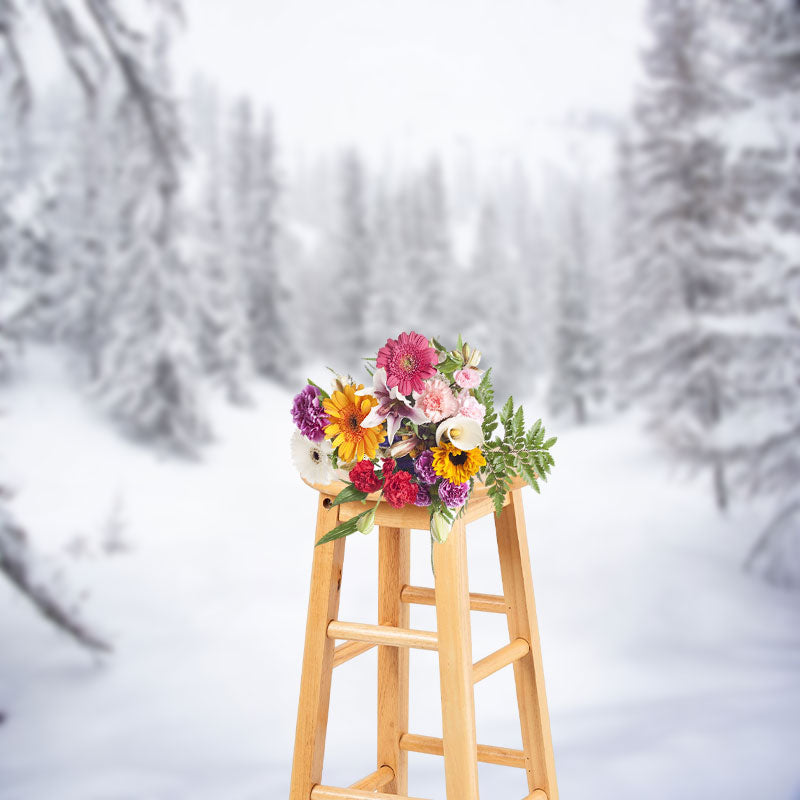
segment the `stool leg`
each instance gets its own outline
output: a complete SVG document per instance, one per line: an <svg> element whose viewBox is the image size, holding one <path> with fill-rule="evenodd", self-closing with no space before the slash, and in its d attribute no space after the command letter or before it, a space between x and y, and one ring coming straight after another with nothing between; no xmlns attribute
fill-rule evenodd
<svg viewBox="0 0 800 800"><path fill-rule="evenodd" d="M321 782L333 666L334 640L327 638L327 626L338 614L344 554L345 538L340 538L314 549L298 712L289 800L309 800L313 786ZM326 508L324 502L327 498L320 494L315 538L315 542L338 523L338 507Z"/></svg>
<svg viewBox="0 0 800 800"><path fill-rule="evenodd" d="M549 800L558 800L558 795L549 717L545 689L542 659L521 493L519 489L512 492L510 502L495 520L503 587L508 613L508 627L511 640L518 637L526 639L530 645L529 653L513 664L529 790L542 789Z"/></svg>
<svg viewBox="0 0 800 800"><path fill-rule="evenodd" d="M399 747L400 736L408 731L409 695L409 648L395 647L379 645L378 650L378 692L377 767L390 766L396 777L381 791L391 794L408 795L408 754ZM380 526L379 533L378 619L378 624L404 628L409 628L410 612L409 605L400 601L401 589L410 582L410 530Z"/></svg>
<svg viewBox="0 0 800 800"><path fill-rule="evenodd" d="M472 654L465 526L463 520L457 520L445 544L434 544L435 588L442 709L443 743L447 800L478 800L477 750L472 672Z"/></svg>

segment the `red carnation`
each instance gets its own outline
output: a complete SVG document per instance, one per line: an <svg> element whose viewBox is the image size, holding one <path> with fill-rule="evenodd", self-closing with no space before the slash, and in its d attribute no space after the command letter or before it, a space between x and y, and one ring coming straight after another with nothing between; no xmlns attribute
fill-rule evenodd
<svg viewBox="0 0 800 800"><path fill-rule="evenodd" d="M351 481L359 491L370 493L379 490L382 485L382 481L375 473L373 464L369 459L364 459L349 471L349 477Z"/></svg>
<svg viewBox="0 0 800 800"><path fill-rule="evenodd" d="M417 486L412 482L410 473L405 471L397 471L387 478L385 483L383 496L392 507L398 509L408 504L413 504L417 496Z"/></svg>
<svg viewBox="0 0 800 800"><path fill-rule="evenodd" d="M384 478L388 478L394 471L396 466L396 461L392 458L385 458L382 463L382 474Z"/></svg>

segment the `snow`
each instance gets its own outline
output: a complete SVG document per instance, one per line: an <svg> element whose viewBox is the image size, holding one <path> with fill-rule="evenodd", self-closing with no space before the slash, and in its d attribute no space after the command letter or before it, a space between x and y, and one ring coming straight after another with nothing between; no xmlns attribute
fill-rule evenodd
<svg viewBox="0 0 800 800"><path fill-rule="evenodd" d="M51 629L4 583L0 583L0 708L8 717L0 727L0 800L249 800L287 797L315 518L315 497L288 465L289 394L262 383L251 408L214 407L215 440L199 462L172 460L121 438L74 389L52 353L33 351L16 383L0 391L0 476L18 491L12 507L55 574L83 597L82 615L115 643L114 655L97 662ZM560 432L556 468L541 497L524 491L560 791L565 800L746 798L796 800L800 795L800 596L768 587L739 568L768 512L755 504L719 518L705 485L678 482L632 418ZM345 786L374 769L375 651L342 666L334 675L325 781ZM376 535L348 539L340 617L375 622ZM479 742L519 747L511 672L505 669L480 684L476 692ZM435 653L412 653L411 731L432 735L441 733ZM501 588L489 518L469 528L471 589L495 593ZM521 771L482 764L481 787L483 800L523 797L526 791ZM411 754L410 795L444 798L441 759ZM507 635L500 617L473 613L475 659L500 646ZM431 586L427 537L415 533L412 581ZM434 628L433 609L414 607L411 627ZM125 549L105 547L115 516Z"/></svg>

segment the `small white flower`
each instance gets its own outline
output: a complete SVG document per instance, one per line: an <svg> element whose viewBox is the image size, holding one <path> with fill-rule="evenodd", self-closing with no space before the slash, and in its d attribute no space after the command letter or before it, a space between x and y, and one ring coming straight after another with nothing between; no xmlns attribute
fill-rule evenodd
<svg viewBox="0 0 800 800"><path fill-rule="evenodd" d="M311 441L296 430L293 434L291 441L291 455L293 463L302 477L309 482L322 485L327 484L334 480L334 474L330 458L332 447L329 441L325 440L318 443Z"/></svg>
<svg viewBox="0 0 800 800"><path fill-rule="evenodd" d="M450 442L456 447L464 451L470 450L480 446L484 443L484 439L481 424L475 420L462 415L456 415L440 423L436 431L436 444L440 445L442 437L446 434Z"/></svg>

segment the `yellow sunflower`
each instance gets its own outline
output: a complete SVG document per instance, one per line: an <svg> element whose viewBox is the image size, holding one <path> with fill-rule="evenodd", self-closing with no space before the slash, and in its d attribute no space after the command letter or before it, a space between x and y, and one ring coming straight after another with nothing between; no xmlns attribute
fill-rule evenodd
<svg viewBox="0 0 800 800"><path fill-rule="evenodd" d="M464 451L449 443L444 443L432 449L433 456L432 467L436 474L454 483L463 483L467 481L481 469L487 463L479 447Z"/></svg>
<svg viewBox="0 0 800 800"><path fill-rule="evenodd" d="M331 397L323 400L323 406L331 421L324 429L325 438L332 440L332 446L338 449L339 461L346 462L361 460L365 454L371 459L375 457L378 444L384 437L384 424L369 428L361 427L361 423L377 403L377 398L370 396L356 396L355 392L363 389L363 385L344 385L342 391L334 391Z"/></svg>

